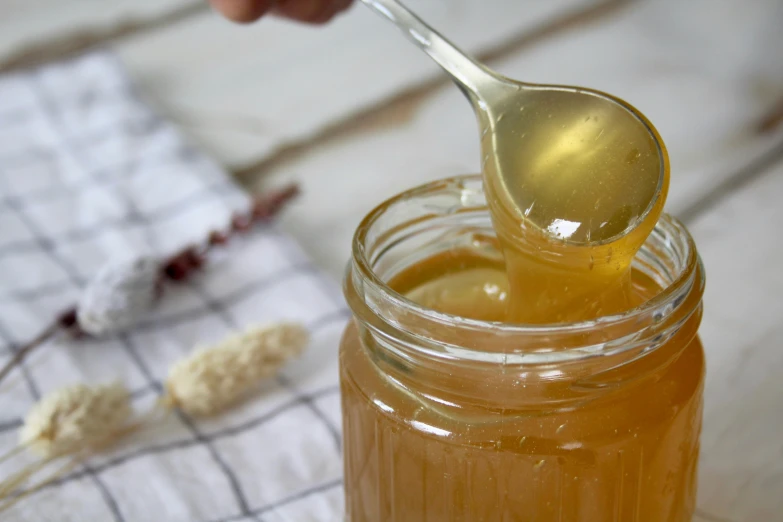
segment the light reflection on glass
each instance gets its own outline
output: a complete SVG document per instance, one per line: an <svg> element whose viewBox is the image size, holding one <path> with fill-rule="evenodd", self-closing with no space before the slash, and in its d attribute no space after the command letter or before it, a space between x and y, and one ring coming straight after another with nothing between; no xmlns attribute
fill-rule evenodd
<svg viewBox="0 0 783 522"><path fill-rule="evenodd" d="M410 422L411 426L422 431L438 436L450 436L452 433L444 429L438 428L417 420L411 420Z"/></svg>
<svg viewBox="0 0 783 522"><path fill-rule="evenodd" d="M461 406L455 403L436 396L429 394L422 394L424 398L453 408L461 408Z"/></svg>
<svg viewBox="0 0 783 522"><path fill-rule="evenodd" d="M386 404L379 399L374 397L373 402L373 403L386 413L394 413L394 409L390 406Z"/></svg>

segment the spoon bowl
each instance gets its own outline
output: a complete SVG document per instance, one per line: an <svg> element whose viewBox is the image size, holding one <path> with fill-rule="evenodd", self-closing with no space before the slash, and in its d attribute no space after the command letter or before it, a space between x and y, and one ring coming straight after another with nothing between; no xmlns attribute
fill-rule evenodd
<svg viewBox="0 0 783 522"><path fill-rule="evenodd" d="M481 127L482 167L490 208L514 220L531 224L549 236L578 245L611 243L621 239L650 218L646 228L652 229L665 199L668 186L668 158L662 140L650 122L636 109L620 99L598 91L576 87L544 85L518 82L502 76L470 58L396 0L361 0L368 6L395 24L406 36L444 69L471 102Z"/></svg>
<svg viewBox="0 0 783 522"><path fill-rule="evenodd" d="M508 94L491 98L479 116L487 131L482 140L485 180L495 184L489 188L492 195L506 212L510 212L544 230L551 236L574 243L594 244L615 241L629 232L647 217L665 195L668 165L665 150L655 130L640 113L620 100L600 92L577 88L520 84L507 80Z"/></svg>

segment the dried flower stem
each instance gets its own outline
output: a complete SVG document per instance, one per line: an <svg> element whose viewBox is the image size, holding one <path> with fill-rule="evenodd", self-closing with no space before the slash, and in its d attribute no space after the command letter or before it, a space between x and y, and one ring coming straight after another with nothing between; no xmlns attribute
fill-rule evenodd
<svg viewBox="0 0 783 522"><path fill-rule="evenodd" d="M98 442L93 443L91 447L86 447L74 455L52 455L24 468L0 483L0 513L9 509L19 501L62 477L84 461L91 455L95 454L148 424L154 417L156 411L152 410L136 422L112 432ZM46 478L17 494L11 499L4 502L2 501L13 494L36 473L54 462L64 458L68 459L66 463ZM25 449L27 445L19 445L7 455L15 454Z"/></svg>
<svg viewBox="0 0 783 522"><path fill-rule="evenodd" d="M21 470L15 473L0 483L0 499L4 499L36 473L47 466L53 461L58 459L60 457L52 457L50 458L42 459L29 466L27 466Z"/></svg>
<svg viewBox="0 0 783 522"><path fill-rule="evenodd" d="M24 450L26 446L22 444L20 444L11 450L0 456L0 463L4 462L9 459L18 454Z"/></svg>
<svg viewBox="0 0 783 522"><path fill-rule="evenodd" d="M0 381L17 365L22 362L27 355L34 349L53 337L54 335L62 330L66 330L72 327L76 324L75 313L75 308L71 308L63 313L53 322L34 338L30 341L16 350L14 355L0 371Z"/></svg>
<svg viewBox="0 0 783 522"><path fill-rule="evenodd" d="M234 214L227 229L222 231L212 231L202 246L191 245L164 261L160 269L160 281L180 282L185 280L195 271L201 268L206 261L206 254L216 247L224 245L233 236L250 230L254 225L267 222L277 215L284 205L299 193L298 185L292 184L278 191L256 198L247 212ZM18 349L13 356L0 370L0 382L35 349L51 339L55 334L64 331L79 335L83 335L77 319L77 306L70 307L38 335Z"/></svg>
<svg viewBox="0 0 783 522"><path fill-rule="evenodd" d="M57 470L46 478L20 493L13 498L4 502L0 503L0 513L6 511L28 496L38 491L44 487L58 480L77 466L82 463L85 457L71 459ZM5 498L7 495L0 493L0 498Z"/></svg>

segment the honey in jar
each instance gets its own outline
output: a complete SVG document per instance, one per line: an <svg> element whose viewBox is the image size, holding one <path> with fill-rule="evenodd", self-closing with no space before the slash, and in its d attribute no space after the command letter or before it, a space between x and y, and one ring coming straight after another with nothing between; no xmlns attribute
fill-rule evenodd
<svg viewBox="0 0 783 522"><path fill-rule="evenodd" d="M696 334L700 320L703 273L690 235L674 218L652 216L648 229L626 238L630 243L575 247L530 234L511 241L496 212L492 220L479 177L460 177L420 187L389 200L370 214L358 228L344 290L354 315L341 344L341 377L344 425L346 513L348 522L417 521L556 521L689 522L694 508L704 366L703 350Z"/></svg>

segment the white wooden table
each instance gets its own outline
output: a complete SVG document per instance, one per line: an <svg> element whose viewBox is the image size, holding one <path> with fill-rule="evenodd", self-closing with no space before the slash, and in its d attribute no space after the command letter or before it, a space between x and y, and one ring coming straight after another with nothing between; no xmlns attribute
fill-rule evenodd
<svg viewBox="0 0 783 522"><path fill-rule="evenodd" d="M690 226L707 268L706 310L701 332L709 356L701 468L698 521L783 522L783 299L783 273L778 256L783 256L783 125L759 133L758 125L783 98L783 2L770 0L410 0L411 4L452 38L510 76L531 81L582 84L612 92L634 103L656 124L670 148L674 174L667 208ZM349 253L350 236L361 217L384 198L423 181L478 170L477 132L468 105L428 60L367 10L359 7L320 31L271 19L249 27L233 26L214 15L198 0L6 0L0 7L0 69L23 67L97 45L115 49L144 94L252 190L296 178L305 192L282 221L322 267L338 278Z"/></svg>

